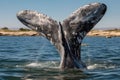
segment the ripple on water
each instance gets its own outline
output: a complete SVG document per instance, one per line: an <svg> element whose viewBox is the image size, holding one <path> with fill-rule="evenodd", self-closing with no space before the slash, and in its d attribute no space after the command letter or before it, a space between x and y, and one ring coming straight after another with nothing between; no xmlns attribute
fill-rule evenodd
<svg viewBox="0 0 120 80"><path fill-rule="evenodd" d="M118 37L114 37L110 39L107 39L103 37L86 37L83 42L84 43L86 44L82 45L82 49L81 56L82 54L82 59L87 65L87 67L88 69L84 71L76 70L67 70L63 71L59 69L59 63L60 57L56 50L46 39L38 37L13 37L1 36L0 39L0 80L45 80L81 80L79 79L86 80L102 80L100 79L107 80L119 80L120 78L120 48L119 50L120 44L120 38Z"/></svg>

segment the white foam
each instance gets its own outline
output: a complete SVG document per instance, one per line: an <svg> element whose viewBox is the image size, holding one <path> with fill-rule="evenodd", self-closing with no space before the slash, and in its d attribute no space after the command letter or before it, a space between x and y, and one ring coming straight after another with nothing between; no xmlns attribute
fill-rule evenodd
<svg viewBox="0 0 120 80"><path fill-rule="evenodd" d="M47 61L45 62L33 62L25 65L25 67L32 67L45 68L58 68L59 64L58 66L58 62L54 61Z"/></svg>
<svg viewBox="0 0 120 80"><path fill-rule="evenodd" d="M87 66L87 69L94 69L99 65L96 64L91 65Z"/></svg>
<svg viewBox="0 0 120 80"><path fill-rule="evenodd" d="M58 69L59 67L59 62L57 61L47 61L43 62L33 62L23 65L16 65L16 67L23 67L23 68L25 67L28 68L26 67L31 68L53 68Z"/></svg>
<svg viewBox="0 0 120 80"><path fill-rule="evenodd" d="M92 69L96 69L100 68L107 69L116 68L118 66L113 65L101 64L95 64L87 66L87 69L91 70Z"/></svg>
<svg viewBox="0 0 120 80"><path fill-rule="evenodd" d="M28 64L25 66L30 67L41 67L43 65L39 63L33 63L35 62Z"/></svg>

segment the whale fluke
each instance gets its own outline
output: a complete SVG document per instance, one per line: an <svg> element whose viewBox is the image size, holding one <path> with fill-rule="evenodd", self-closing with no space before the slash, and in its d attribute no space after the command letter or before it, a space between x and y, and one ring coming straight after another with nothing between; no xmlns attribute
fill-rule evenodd
<svg viewBox="0 0 120 80"><path fill-rule="evenodd" d="M60 66L62 69L73 68L81 69L86 68L86 66L81 60L81 44L83 39L90 30L98 23L105 13L107 8L105 4L101 3L93 3L91 4L86 5L82 7L81 7L74 12L67 18L61 23L56 21L44 14L39 13L35 11L28 10L24 10L17 13L17 18L25 25L34 30L38 32L43 36L47 38L58 50L58 53L59 51L61 57Z"/></svg>

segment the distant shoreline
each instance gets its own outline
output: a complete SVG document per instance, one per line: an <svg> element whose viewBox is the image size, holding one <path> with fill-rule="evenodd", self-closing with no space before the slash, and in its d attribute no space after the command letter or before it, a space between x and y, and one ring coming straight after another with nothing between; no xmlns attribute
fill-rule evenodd
<svg viewBox="0 0 120 80"><path fill-rule="evenodd" d="M39 36L39 33L36 32L31 30L27 31L14 30L0 30L0 36Z"/></svg>
<svg viewBox="0 0 120 80"><path fill-rule="evenodd" d="M113 37L120 37L120 29L115 29L117 30L114 29L112 30L93 30L91 31L86 35L91 36L99 36L108 38Z"/></svg>
<svg viewBox="0 0 120 80"><path fill-rule="evenodd" d="M27 31L13 30L1 30L0 28L0 36L40 36L39 33L36 32L31 30ZM116 30L93 30L88 33L87 36L98 36L109 37L107 38L112 37L120 37L120 29Z"/></svg>

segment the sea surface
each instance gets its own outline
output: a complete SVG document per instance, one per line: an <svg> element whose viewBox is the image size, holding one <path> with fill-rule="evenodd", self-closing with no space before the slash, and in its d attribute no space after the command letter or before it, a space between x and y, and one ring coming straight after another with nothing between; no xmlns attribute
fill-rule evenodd
<svg viewBox="0 0 120 80"><path fill-rule="evenodd" d="M86 64L88 69L86 70L80 71L82 70L66 70L64 71L59 69L60 58L59 54L53 45L52 46L48 40L44 38L39 36L35 37L35 36L30 37L24 36L26 37L21 36L23 37L4 36L0 36L0 80L120 80L120 37L104 38L106 37L86 37L83 41L81 53L82 59Z"/></svg>

